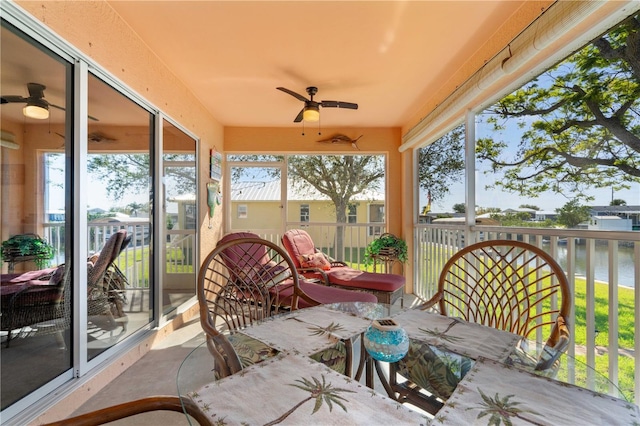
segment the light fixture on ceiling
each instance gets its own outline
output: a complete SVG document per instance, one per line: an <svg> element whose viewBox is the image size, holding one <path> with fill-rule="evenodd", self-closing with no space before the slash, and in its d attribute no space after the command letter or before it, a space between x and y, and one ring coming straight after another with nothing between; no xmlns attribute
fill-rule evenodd
<svg viewBox="0 0 640 426"><path fill-rule="evenodd" d="M49 118L48 103L44 99L36 98L27 98L27 105L23 109L23 114L27 117L37 119L45 119Z"/></svg>
<svg viewBox="0 0 640 426"><path fill-rule="evenodd" d="M319 121L319 108L317 104L312 106L312 102L308 102L309 105L305 106L303 114L303 120L309 122L315 122Z"/></svg>

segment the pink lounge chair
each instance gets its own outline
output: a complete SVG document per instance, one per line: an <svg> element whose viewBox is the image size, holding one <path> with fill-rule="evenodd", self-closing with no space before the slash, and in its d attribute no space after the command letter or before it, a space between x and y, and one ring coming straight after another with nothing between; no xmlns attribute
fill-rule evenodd
<svg viewBox="0 0 640 426"><path fill-rule="evenodd" d="M320 279L327 285L352 290L364 291L375 295L379 303L393 304L397 300L402 298L404 293L405 277L401 275L384 273L375 273L357 270L349 267L343 262L328 260L325 255L316 249L312 239L306 231L298 229L286 231L282 238L282 243L292 260L299 274L309 279Z"/></svg>
<svg viewBox="0 0 640 426"><path fill-rule="evenodd" d="M345 302L377 302L377 298L365 292L329 287L302 279L298 280L297 288L292 279L282 281L277 287L278 302L280 306L292 304L294 295L304 295L297 298L297 309L322 304ZM257 270L261 271L261 278L278 275L284 267L280 265L273 265L267 253L268 246L264 244L255 244L256 240L266 242L256 234L245 232L227 234L218 242L218 246L230 241L248 238L247 243L233 246L226 250L225 262L230 270L238 274L242 274L249 270L253 273ZM272 293L277 290L274 286Z"/></svg>

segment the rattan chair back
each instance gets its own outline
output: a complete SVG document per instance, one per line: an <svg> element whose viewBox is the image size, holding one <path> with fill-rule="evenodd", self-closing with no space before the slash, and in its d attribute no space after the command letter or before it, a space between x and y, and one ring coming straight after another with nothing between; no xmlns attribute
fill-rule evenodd
<svg viewBox="0 0 640 426"><path fill-rule="evenodd" d="M548 336L547 345L556 346L561 336L561 328L568 328L571 300L567 278L559 264L548 254L540 248L524 242L507 240L493 240L472 244L458 251L445 265L439 278L437 295L431 300L436 300L441 314L455 317L514 333L533 340L541 341L540 336Z"/></svg>
<svg viewBox="0 0 640 426"><path fill-rule="evenodd" d="M299 289L298 275L288 254L278 246L268 241L248 233L228 234L204 260L199 272L197 289L200 311L201 324L207 336L210 350L214 356L230 365L228 372L221 372L220 375L233 374L241 369L236 353L228 353L231 346L224 348L216 342L224 338L221 332L228 331L232 333L278 313L296 309L299 298L304 298L309 304L318 304Z"/></svg>

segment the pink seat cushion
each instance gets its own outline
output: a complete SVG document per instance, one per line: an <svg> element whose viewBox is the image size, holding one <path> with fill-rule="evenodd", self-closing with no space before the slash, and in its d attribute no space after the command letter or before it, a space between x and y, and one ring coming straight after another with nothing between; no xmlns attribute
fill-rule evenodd
<svg viewBox="0 0 640 426"><path fill-rule="evenodd" d="M44 276L48 276L52 274L56 271L57 267L43 269L30 271L22 273L14 274L3 274L1 280L4 286L7 283L22 283L34 280L37 280Z"/></svg>
<svg viewBox="0 0 640 426"><path fill-rule="evenodd" d="M313 241L307 232L299 229L295 229L285 232L282 238L282 242L285 249L289 254L293 261L296 268L301 268L300 257L303 256L308 256L316 253L315 246Z"/></svg>
<svg viewBox="0 0 640 426"><path fill-rule="evenodd" d="M326 272L329 277L329 283L342 286L389 292L393 292L404 286L406 281L404 276L400 275L383 273L374 273L362 271L346 267L336 267Z"/></svg>
<svg viewBox="0 0 640 426"><path fill-rule="evenodd" d="M299 281L300 287L308 296L322 304L345 302L366 302L377 303L377 299L375 295L369 293L353 291L331 287L302 280ZM280 286L278 294L282 304L290 304L293 291L293 286ZM304 300L299 298L298 308L303 308L312 306Z"/></svg>

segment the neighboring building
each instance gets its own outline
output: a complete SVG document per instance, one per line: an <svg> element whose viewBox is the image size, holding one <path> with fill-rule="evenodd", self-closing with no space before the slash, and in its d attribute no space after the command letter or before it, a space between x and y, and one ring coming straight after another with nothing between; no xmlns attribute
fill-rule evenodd
<svg viewBox="0 0 640 426"><path fill-rule="evenodd" d="M591 206L591 215L600 217L605 216L614 216L625 219L630 219L632 222L632 229L640 231L640 205L629 205L625 206Z"/></svg>
<svg viewBox="0 0 640 426"><path fill-rule="evenodd" d="M557 220L558 213L554 211L537 211L536 210L534 219L537 221L553 220Z"/></svg>
<svg viewBox="0 0 640 426"><path fill-rule="evenodd" d="M632 219L623 219L617 216L592 216L589 222L587 229L592 230L622 231L632 231Z"/></svg>
<svg viewBox="0 0 640 426"><path fill-rule="evenodd" d="M241 182L232 184L231 195L231 229L236 230L263 230L267 232L280 229L282 218L272 214L274 207L281 205L281 183L278 179L270 182ZM287 213L286 222L301 227L305 227L304 223L323 224L336 224L336 216L334 204L328 197L313 190L301 190L292 185L288 185L286 197L287 201ZM345 237L345 246L350 245L350 239L363 241L372 236L376 236L384 233L386 228L385 213L385 201L383 193L369 190L354 197L347 210L347 224L353 228L360 224L380 223L380 226L364 226L358 231L349 231ZM317 241L333 241L335 226L320 227L316 226L314 230L317 235L310 235Z"/></svg>

